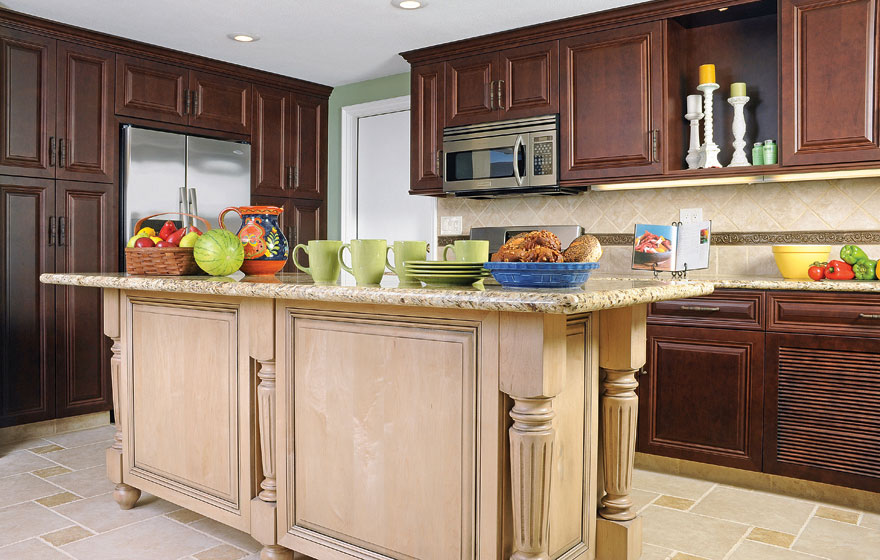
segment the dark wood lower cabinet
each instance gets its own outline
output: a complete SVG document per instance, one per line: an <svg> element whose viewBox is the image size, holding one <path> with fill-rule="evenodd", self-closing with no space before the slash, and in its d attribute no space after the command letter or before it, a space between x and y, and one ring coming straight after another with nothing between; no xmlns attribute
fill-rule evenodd
<svg viewBox="0 0 880 560"><path fill-rule="evenodd" d="M644 375L640 376L640 399L638 449L643 452L752 470L761 470L763 386L764 332L661 326L648 326L648 360Z"/></svg>

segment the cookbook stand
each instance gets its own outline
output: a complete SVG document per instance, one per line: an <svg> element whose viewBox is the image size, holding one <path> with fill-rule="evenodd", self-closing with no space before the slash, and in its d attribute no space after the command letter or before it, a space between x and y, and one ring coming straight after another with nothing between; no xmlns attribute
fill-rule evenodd
<svg viewBox="0 0 880 560"><path fill-rule="evenodd" d="M682 271L671 271L672 279L675 280L686 280L688 268L687 267L687 263L685 263ZM660 280L660 271L658 271L656 263L652 263L653 280Z"/></svg>

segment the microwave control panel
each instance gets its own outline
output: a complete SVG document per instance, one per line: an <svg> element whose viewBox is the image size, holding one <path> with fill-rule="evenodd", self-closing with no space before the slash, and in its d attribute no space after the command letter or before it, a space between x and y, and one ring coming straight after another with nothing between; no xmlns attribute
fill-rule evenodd
<svg viewBox="0 0 880 560"><path fill-rule="evenodd" d="M534 176L545 175L553 175L553 136L540 136L533 138L533 150L534 158L533 163L534 167L533 172Z"/></svg>

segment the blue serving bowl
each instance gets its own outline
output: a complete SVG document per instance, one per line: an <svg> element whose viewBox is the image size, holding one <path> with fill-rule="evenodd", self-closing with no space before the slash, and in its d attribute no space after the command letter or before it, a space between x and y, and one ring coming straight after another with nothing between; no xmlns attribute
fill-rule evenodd
<svg viewBox="0 0 880 560"><path fill-rule="evenodd" d="M599 268L599 263L590 262L551 263L547 262L488 262L483 265L502 286L513 288L573 288L582 286L590 277L591 272Z"/></svg>

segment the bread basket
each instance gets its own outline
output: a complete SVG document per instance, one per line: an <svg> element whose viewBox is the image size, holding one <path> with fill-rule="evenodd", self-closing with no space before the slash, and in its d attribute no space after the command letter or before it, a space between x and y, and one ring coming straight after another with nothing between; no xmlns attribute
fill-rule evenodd
<svg viewBox="0 0 880 560"><path fill-rule="evenodd" d="M153 247L142 248L126 247L125 252L126 273L136 275L178 276L198 274L200 270L194 259L192 247L169 247L165 248ZM141 229L145 221L149 219L170 214L184 216L188 216L201 221L207 231L211 229L210 224L204 219L192 214L177 212L165 212L143 217L137 221L134 229L135 233Z"/></svg>

